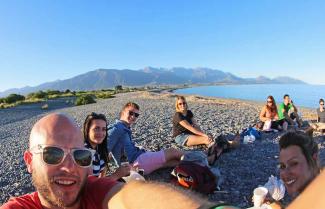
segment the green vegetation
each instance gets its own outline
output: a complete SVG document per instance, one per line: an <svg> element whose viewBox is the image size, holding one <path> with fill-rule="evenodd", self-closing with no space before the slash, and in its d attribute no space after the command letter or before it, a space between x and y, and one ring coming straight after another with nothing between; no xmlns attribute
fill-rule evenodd
<svg viewBox="0 0 325 209"><path fill-rule="evenodd" d="M5 102L3 103L12 104L16 102L25 100L25 97L21 95L17 94L11 94L5 98L1 99Z"/></svg>
<svg viewBox="0 0 325 209"><path fill-rule="evenodd" d="M79 106L80 105L84 105L89 104L96 103L95 98L94 100L93 96L89 95L81 95L83 96L79 96L76 101L75 104L75 105Z"/></svg>
<svg viewBox="0 0 325 209"><path fill-rule="evenodd" d="M0 99L0 109L13 107L22 104L38 103L43 102L47 103L40 108L42 109L47 109L48 105L47 101L51 99L64 98L68 98L64 101L68 104L83 105L92 103L96 103L96 99L104 99L113 98L115 94L129 92L137 91L141 91L146 89L145 87L135 88L122 87L122 85L118 85L113 89L105 89L89 91L71 91L69 88L64 91L54 90L46 90L42 91L42 90L35 92L29 93L26 97L22 95L16 94L11 94L8 96Z"/></svg>

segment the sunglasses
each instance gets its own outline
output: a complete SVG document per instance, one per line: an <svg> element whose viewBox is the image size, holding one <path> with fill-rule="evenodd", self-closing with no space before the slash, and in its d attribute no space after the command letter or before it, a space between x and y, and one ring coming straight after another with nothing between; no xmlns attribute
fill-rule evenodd
<svg viewBox="0 0 325 209"><path fill-rule="evenodd" d="M186 102L182 102L184 103L178 103L178 105L186 105Z"/></svg>
<svg viewBox="0 0 325 209"><path fill-rule="evenodd" d="M129 111L129 115L132 116L137 117L135 118L139 117L140 114L132 111Z"/></svg>
<svg viewBox="0 0 325 209"><path fill-rule="evenodd" d="M268 99L267 103L273 103L273 101L269 101Z"/></svg>
<svg viewBox="0 0 325 209"><path fill-rule="evenodd" d="M324 106L324 103L320 103L320 105Z"/></svg>
<svg viewBox="0 0 325 209"><path fill-rule="evenodd" d="M42 154L42 158L43 162L49 165L58 165L62 163L68 154L71 154L73 161L79 166L85 168L90 167L92 164L92 160L94 153L95 155L95 150L92 150L84 148L76 148L68 149L55 146L49 145L38 144L30 149L30 153L31 152L35 154Z"/></svg>

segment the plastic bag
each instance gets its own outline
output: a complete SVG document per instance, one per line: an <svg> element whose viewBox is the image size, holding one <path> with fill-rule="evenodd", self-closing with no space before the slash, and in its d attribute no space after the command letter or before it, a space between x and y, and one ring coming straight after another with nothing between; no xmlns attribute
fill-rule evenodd
<svg viewBox="0 0 325 209"><path fill-rule="evenodd" d="M263 186L266 187L268 189L269 193L274 200L278 201L282 199L284 197L285 193L285 188L284 183L279 179L278 181L277 177L275 177L272 175L271 175L268 180L268 182Z"/></svg>
<svg viewBox="0 0 325 209"><path fill-rule="evenodd" d="M256 139L254 135L246 135L245 137L244 135L243 143L245 144L254 142L255 140Z"/></svg>

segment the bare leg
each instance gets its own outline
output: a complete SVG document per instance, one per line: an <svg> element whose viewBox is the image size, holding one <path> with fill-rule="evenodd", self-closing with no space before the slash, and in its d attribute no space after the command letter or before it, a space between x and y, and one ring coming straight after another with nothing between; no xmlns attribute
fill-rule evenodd
<svg viewBox="0 0 325 209"><path fill-rule="evenodd" d="M164 167L171 167L176 166L179 162L181 158L184 154L184 152L180 150L178 150L174 148L169 148L165 150L164 151L166 161L163 166Z"/></svg>
<svg viewBox="0 0 325 209"><path fill-rule="evenodd" d="M208 137L194 135L190 135L187 140L186 145L189 146L199 145L201 144L208 145L212 142L210 138Z"/></svg>

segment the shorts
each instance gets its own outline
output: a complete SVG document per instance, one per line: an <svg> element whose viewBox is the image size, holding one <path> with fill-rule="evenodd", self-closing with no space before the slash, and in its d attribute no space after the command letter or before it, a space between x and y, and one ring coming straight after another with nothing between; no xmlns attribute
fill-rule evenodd
<svg viewBox="0 0 325 209"><path fill-rule="evenodd" d="M183 134L178 134L180 135L176 136L175 141L178 145L185 146L189 136L191 135L189 134L181 133Z"/></svg>
<svg viewBox="0 0 325 209"><path fill-rule="evenodd" d="M164 150L159 150L161 151L155 152L148 151L138 156L136 160L134 161L133 165L137 165L139 169L143 169L144 170L144 174L149 174L155 170L162 168L166 161Z"/></svg>

